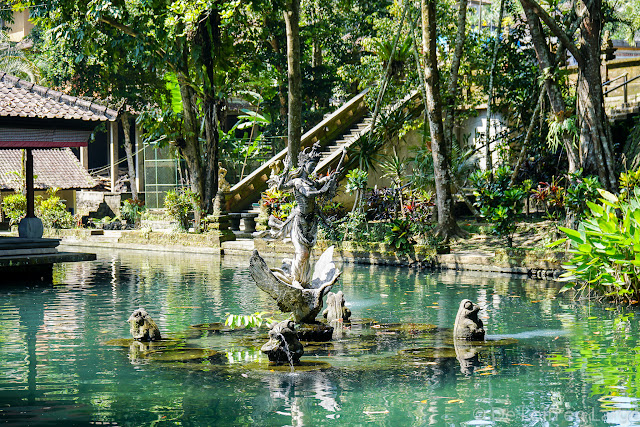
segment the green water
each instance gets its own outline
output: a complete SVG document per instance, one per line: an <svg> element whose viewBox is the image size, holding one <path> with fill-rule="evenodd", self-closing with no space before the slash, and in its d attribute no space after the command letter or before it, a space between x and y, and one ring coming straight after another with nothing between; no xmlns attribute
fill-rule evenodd
<svg viewBox="0 0 640 427"><path fill-rule="evenodd" d="M191 328L195 325L222 321L226 312L245 313L276 309L272 300L255 287L242 259L127 252L100 252L97 261L63 265L55 270L54 285L37 287L6 283L0 289L0 422L12 425L279 425L510 425L515 426L640 425L639 322L635 311L595 302L574 302L570 296L558 296L555 283L473 275L439 274L403 269L346 265L337 290L342 290L354 317L372 321L355 323L339 341L306 346L302 361L309 371L270 368L259 349L266 340L266 331L223 333ZM163 333L181 352L216 355L183 362L166 362L163 357L144 358L145 349L105 344L111 341L130 337L126 317L141 305L151 314ZM480 304L488 335L494 342L471 350L471 371L463 372L449 333L460 301L466 297Z"/></svg>

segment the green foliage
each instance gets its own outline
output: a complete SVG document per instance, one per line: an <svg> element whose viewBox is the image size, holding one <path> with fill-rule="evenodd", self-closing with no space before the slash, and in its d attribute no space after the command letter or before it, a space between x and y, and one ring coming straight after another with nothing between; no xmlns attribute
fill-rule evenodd
<svg viewBox="0 0 640 427"><path fill-rule="evenodd" d="M476 188L474 192L476 199L475 205L479 207L482 216L493 223L493 231L500 236L506 238L508 246L512 246L513 235L516 229L516 220L524 205L523 201L529 193L531 186L530 182L526 182L521 185L509 186L512 170L507 166L500 166L494 172L478 170L469 177Z"/></svg>
<svg viewBox="0 0 640 427"><path fill-rule="evenodd" d="M566 189L559 184L560 179L553 176L551 182L540 182L537 188L532 190L533 198L544 205L547 218L557 220L564 211L566 193Z"/></svg>
<svg viewBox="0 0 640 427"><path fill-rule="evenodd" d="M385 237L385 241L396 248L398 252L406 254L411 252L415 243L414 239L412 238L411 221L406 219L395 219L391 221L391 226L387 231Z"/></svg>
<svg viewBox="0 0 640 427"><path fill-rule="evenodd" d="M640 169L635 171L629 171L621 173L620 178L619 176L620 192L619 197L621 201L624 201L632 192L634 188L640 184Z"/></svg>
<svg viewBox="0 0 640 427"><path fill-rule="evenodd" d="M257 312L250 315L228 314L225 321L225 325L234 328L244 328L248 329L255 328L259 328L263 326L267 327L270 323L274 322L274 319L270 317L265 317L269 312Z"/></svg>
<svg viewBox="0 0 640 427"><path fill-rule="evenodd" d="M569 271L562 276L564 280L572 282L562 289L565 290L576 287L580 290L591 289L602 295L618 300L639 299L640 292L640 188L635 188L626 201L622 201L616 196L602 189L598 190L601 196L598 204L587 201L588 210L586 215L575 230L563 227L558 227L567 237L554 242L551 247L556 246L568 241L573 258L563 266Z"/></svg>
<svg viewBox="0 0 640 427"><path fill-rule="evenodd" d="M291 193L281 191L274 188L269 188L261 195L261 201L266 210L268 215L272 215L277 218L284 221L289 215L291 211L296 205L294 197Z"/></svg>
<svg viewBox="0 0 640 427"><path fill-rule="evenodd" d="M75 224L74 218L68 210L65 205L57 194L58 188L52 188L47 190L48 198L45 199L37 198L36 203L36 214L42 221L45 228L63 229L72 228Z"/></svg>
<svg viewBox="0 0 640 427"><path fill-rule="evenodd" d="M2 209L5 216L9 218L11 225L17 225L21 219L26 215L26 204L27 206L26 196L20 193L5 195L2 201Z"/></svg>
<svg viewBox="0 0 640 427"><path fill-rule="evenodd" d="M366 186L368 179L368 173L364 170L357 168L350 170L346 175L347 183L345 190L350 193L357 191L362 191Z"/></svg>
<svg viewBox="0 0 640 427"><path fill-rule="evenodd" d="M182 188L178 190L171 190L166 193L164 202L164 206L166 214L178 223L178 226L181 231L187 231L189 227L189 212L199 208L200 204L199 196L189 189Z"/></svg>
<svg viewBox="0 0 640 427"><path fill-rule="evenodd" d="M575 116L562 119L554 116L549 120L549 128L547 136L547 141L550 147L555 151L562 146L563 135L568 134L572 137L573 144L577 146L579 135L579 130L576 123L576 118Z"/></svg>
<svg viewBox="0 0 640 427"><path fill-rule="evenodd" d="M577 219L583 218L588 207L586 202L595 201L598 197L598 189L600 186L600 182L596 176L591 176L581 177L582 172L581 170L575 174L570 175L570 183L566 189L565 204L568 211L576 215Z"/></svg>
<svg viewBox="0 0 640 427"><path fill-rule="evenodd" d="M139 223L142 215L146 210L144 201L136 199L127 199L122 203L120 213L122 218L132 223L137 224Z"/></svg>

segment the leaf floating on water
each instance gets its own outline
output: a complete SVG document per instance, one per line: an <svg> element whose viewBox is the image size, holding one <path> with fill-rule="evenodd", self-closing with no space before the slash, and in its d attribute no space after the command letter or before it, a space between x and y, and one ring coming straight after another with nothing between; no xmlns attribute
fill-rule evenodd
<svg viewBox="0 0 640 427"><path fill-rule="evenodd" d="M457 399L452 399L447 402L448 404L457 403L463 403L464 401L465 400Z"/></svg>

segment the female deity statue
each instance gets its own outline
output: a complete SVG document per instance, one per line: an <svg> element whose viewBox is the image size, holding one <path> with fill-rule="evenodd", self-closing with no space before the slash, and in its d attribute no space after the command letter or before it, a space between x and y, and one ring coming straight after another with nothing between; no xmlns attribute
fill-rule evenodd
<svg viewBox="0 0 640 427"><path fill-rule="evenodd" d="M345 152L343 154L337 169L329 175L317 179L312 176L320 158L319 146L316 142L311 149L307 148L298 155L298 169L291 171L292 165L289 156L285 159L283 173L276 178L277 189L281 191L289 191L293 192L297 205L291 212L287 220L283 222L271 215L269 225L276 230L274 237L288 236L293 243L295 254L291 264L290 271L277 275L281 280L283 279L297 287L310 288L312 273L310 266L310 257L312 249L316 242L318 219L322 217L321 211L316 202L317 197L332 198L335 193L337 182Z"/></svg>

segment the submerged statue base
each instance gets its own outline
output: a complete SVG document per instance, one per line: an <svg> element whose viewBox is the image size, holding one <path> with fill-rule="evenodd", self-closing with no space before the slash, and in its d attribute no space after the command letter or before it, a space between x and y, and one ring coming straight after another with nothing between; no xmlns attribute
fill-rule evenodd
<svg viewBox="0 0 640 427"><path fill-rule="evenodd" d="M277 303L280 310L284 312L292 312L295 323L316 323L315 318L322 309L324 295L329 292L341 273L336 267L332 260L334 247L332 246L324 252L315 265L311 283L298 283L289 279L286 269L288 263L284 263L285 269L270 269L262 257L255 250L250 260L250 272L257 286L271 296Z"/></svg>

